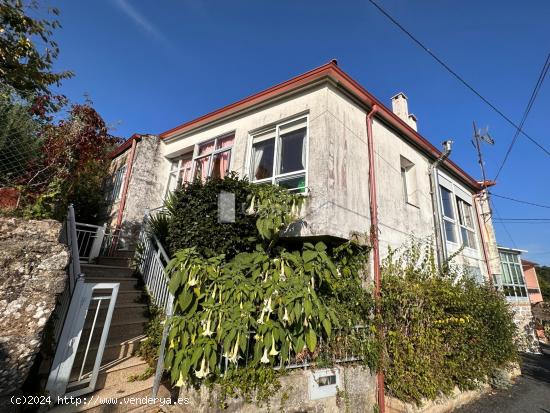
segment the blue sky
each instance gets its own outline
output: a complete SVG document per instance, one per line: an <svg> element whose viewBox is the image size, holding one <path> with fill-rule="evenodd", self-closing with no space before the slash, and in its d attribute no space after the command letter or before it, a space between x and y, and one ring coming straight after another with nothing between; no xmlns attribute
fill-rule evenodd
<svg viewBox="0 0 550 413"><path fill-rule="evenodd" d="M480 176L471 140L473 119L481 126L489 125L496 146L484 148L489 177L493 178L515 132L510 126L434 61L366 1L286 1L106 0L90 2L51 0L48 4L60 8L62 28L54 35L62 51L55 67L74 70L76 77L62 84L61 91L74 101L82 101L87 94L118 136L128 137L133 133L159 133L336 58L342 68L385 103L398 91L404 91L409 98L409 109L418 116L419 131L436 145L449 137L455 141L452 158L475 178ZM542 0L519 3L510 1L436 1L380 0L380 4L514 121L519 122L550 47L548 32L550 2ZM521 135L493 191L498 194L541 204L550 204L549 157ZM506 225L509 235L501 224L496 224L498 243L528 250L527 258L550 266L550 224L510 224ZM546 147L550 149L550 79L546 80L523 129ZM503 218L550 218L550 210L494 198L498 215Z"/></svg>

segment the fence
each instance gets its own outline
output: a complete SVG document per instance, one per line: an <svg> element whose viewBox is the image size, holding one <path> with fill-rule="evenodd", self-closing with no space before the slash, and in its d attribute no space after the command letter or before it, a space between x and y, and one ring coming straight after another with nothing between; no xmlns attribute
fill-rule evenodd
<svg viewBox="0 0 550 413"><path fill-rule="evenodd" d="M78 250L79 256L82 261L91 262L95 258L99 256L108 256L113 255L117 247L121 237L121 231L117 229L112 230L106 227L106 225L100 226L76 222L76 229L78 244Z"/></svg>
<svg viewBox="0 0 550 413"><path fill-rule="evenodd" d="M79 245L74 210L71 204L68 209L66 220L64 222L60 240L67 245L69 249L70 262L68 267L69 271L68 281L65 286L63 293L59 296L57 304L53 314L53 321L54 339L57 344L62 329L76 284L79 278L83 276L80 265Z"/></svg>
<svg viewBox="0 0 550 413"><path fill-rule="evenodd" d="M139 237L140 245L138 253L139 265L139 269L146 287L155 305L164 309L166 315L170 315L172 303L174 298L170 292L168 286L169 280L165 273L165 268L170 259L157 237L148 230L148 222L150 213L146 212Z"/></svg>

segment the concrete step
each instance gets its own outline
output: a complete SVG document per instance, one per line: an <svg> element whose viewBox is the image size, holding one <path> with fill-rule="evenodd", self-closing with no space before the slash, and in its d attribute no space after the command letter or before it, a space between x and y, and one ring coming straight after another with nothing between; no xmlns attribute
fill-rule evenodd
<svg viewBox="0 0 550 413"><path fill-rule="evenodd" d="M127 381L130 376L142 374L148 366L146 362L139 357L133 354L130 354L124 357L115 357L107 361L103 361L100 368L98 378L96 385L97 390L114 385L121 381ZM87 378L93 368L93 363L89 363L87 362L84 370L85 376L82 378ZM70 381L77 379L79 371L71 371ZM75 368L74 370L79 370L79 368Z"/></svg>
<svg viewBox="0 0 550 413"><path fill-rule="evenodd" d="M142 291L141 288L143 281L136 277L109 277L85 276L85 282L90 283L120 283L119 291L124 291L135 290Z"/></svg>
<svg viewBox="0 0 550 413"><path fill-rule="evenodd" d="M82 264L81 267L82 272L84 273L86 277L134 277L134 270L126 266L105 265L91 264Z"/></svg>
<svg viewBox="0 0 550 413"><path fill-rule="evenodd" d="M119 320L112 322L109 331L107 342L112 343L122 342L144 334L144 328L149 319L144 316L135 316L126 320ZM81 335L81 340L85 340L89 336L90 326L83 328Z"/></svg>
<svg viewBox="0 0 550 413"><path fill-rule="evenodd" d="M148 306L143 303L118 303L117 299L111 320L111 324L121 321L124 322L125 320L143 316L148 316ZM96 313L96 303L92 303L90 307L84 324L84 328L88 328L93 324ZM108 309L107 304L103 304L97 314L96 326L102 326L104 323Z"/></svg>
<svg viewBox="0 0 550 413"><path fill-rule="evenodd" d="M120 304L128 304L132 303L141 304L147 304L147 294L143 291L134 289L130 290L119 290L117 297L116 306Z"/></svg>
<svg viewBox="0 0 550 413"><path fill-rule="evenodd" d="M96 262L95 263L99 265L115 266L124 267L130 267L132 263L133 258L124 257L110 256L101 256L96 258Z"/></svg>
<svg viewBox="0 0 550 413"><path fill-rule="evenodd" d="M133 258L135 254L135 250L118 250L114 252L113 256L118 257L129 258Z"/></svg>

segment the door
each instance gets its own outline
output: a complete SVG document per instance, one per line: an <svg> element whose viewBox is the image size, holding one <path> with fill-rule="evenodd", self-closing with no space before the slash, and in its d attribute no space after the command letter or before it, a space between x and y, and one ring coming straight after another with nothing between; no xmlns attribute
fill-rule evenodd
<svg viewBox="0 0 550 413"><path fill-rule="evenodd" d="M63 396L80 396L94 391L115 305L119 287L119 283L86 283L80 278L76 285L63 328L46 387L46 389L52 397Z"/></svg>

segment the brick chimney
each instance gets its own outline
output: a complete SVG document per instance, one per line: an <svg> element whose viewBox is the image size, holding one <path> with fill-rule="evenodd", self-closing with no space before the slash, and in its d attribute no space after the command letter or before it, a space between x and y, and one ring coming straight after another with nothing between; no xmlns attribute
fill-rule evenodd
<svg viewBox="0 0 550 413"><path fill-rule="evenodd" d="M409 114L408 109L408 100L406 96L402 91L392 97L392 108L393 112L412 128L417 132L417 117L413 114Z"/></svg>

